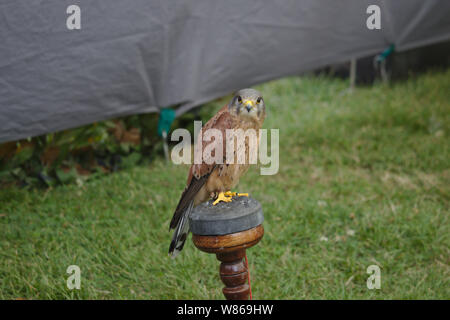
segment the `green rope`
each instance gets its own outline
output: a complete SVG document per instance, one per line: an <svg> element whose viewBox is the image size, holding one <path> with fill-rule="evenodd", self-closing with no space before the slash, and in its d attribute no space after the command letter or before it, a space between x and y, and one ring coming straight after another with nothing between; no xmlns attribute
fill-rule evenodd
<svg viewBox="0 0 450 320"><path fill-rule="evenodd" d="M384 61L387 57L393 53L395 49L395 45L393 44L390 45L390 46L378 55L376 57L376 62L380 63L380 62Z"/></svg>
<svg viewBox="0 0 450 320"><path fill-rule="evenodd" d="M171 126L175 118L175 112L174 110L169 108L165 108L160 111L157 132L160 137L163 137L163 132L166 132L166 135L170 130Z"/></svg>

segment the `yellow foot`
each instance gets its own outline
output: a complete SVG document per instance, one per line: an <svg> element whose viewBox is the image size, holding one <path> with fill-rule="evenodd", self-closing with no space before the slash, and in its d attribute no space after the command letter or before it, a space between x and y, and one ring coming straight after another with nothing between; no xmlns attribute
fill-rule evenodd
<svg viewBox="0 0 450 320"><path fill-rule="evenodd" d="M248 197L249 196L248 193L240 193L228 191L224 192L220 192L217 197L215 201L214 200L213 205L217 205L220 201L227 202L231 202L233 196L244 196Z"/></svg>
<svg viewBox="0 0 450 320"><path fill-rule="evenodd" d="M250 195L247 193L240 193L228 191L224 193L227 196L244 196L248 197Z"/></svg>
<svg viewBox="0 0 450 320"><path fill-rule="evenodd" d="M222 192L220 192L217 197L216 199L213 203L213 205L217 205L220 201L227 202L231 202L232 200L232 195L227 195L226 193Z"/></svg>

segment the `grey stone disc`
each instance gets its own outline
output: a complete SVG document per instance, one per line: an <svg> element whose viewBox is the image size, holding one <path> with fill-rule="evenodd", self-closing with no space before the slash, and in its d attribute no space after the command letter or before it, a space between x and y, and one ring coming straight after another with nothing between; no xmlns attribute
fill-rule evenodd
<svg viewBox="0 0 450 320"><path fill-rule="evenodd" d="M224 235L239 232L253 228L261 224L264 219L262 208L258 201L250 197L242 196L238 197L234 196L232 202L221 202L214 206L212 200L203 203L194 208L189 219L190 228L193 234L202 235Z"/></svg>

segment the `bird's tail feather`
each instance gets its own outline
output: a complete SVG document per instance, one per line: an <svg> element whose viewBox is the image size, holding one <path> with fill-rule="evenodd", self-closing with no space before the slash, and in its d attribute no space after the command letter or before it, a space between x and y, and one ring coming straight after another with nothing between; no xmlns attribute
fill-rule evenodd
<svg viewBox="0 0 450 320"><path fill-rule="evenodd" d="M186 240L187 236L189 232L189 224L188 222L190 214L193 208L194 203L195 202L191 201L182 214L177 225L174 233L172 239L169 249L169 253L173 259L176 257L182 249Z"/></svg>

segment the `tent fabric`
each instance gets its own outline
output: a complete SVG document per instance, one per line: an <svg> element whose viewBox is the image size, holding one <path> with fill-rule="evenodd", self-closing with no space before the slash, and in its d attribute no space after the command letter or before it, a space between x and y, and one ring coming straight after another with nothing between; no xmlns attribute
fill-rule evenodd
<svg viewBox="0 0 450 320"><path fill-rule="evenodd" d="M366 0L289 0L285 1L189 0L178 1L124 0L69 1L63 0L32 1L26 0L3 0L0 4L0 142L10 141L78 126L110 118L137 113L156 112L165 107L177 105L177 116L195 106L238 89L283 76L298 74L305 71L378 53L393 43L397 52L450 39L450 1L442 0ZM381 6L381 30L370 30L366 27L367 7L373 4ZM81 30L68 30L66 7L75 3L81 8Z"/></svg>

